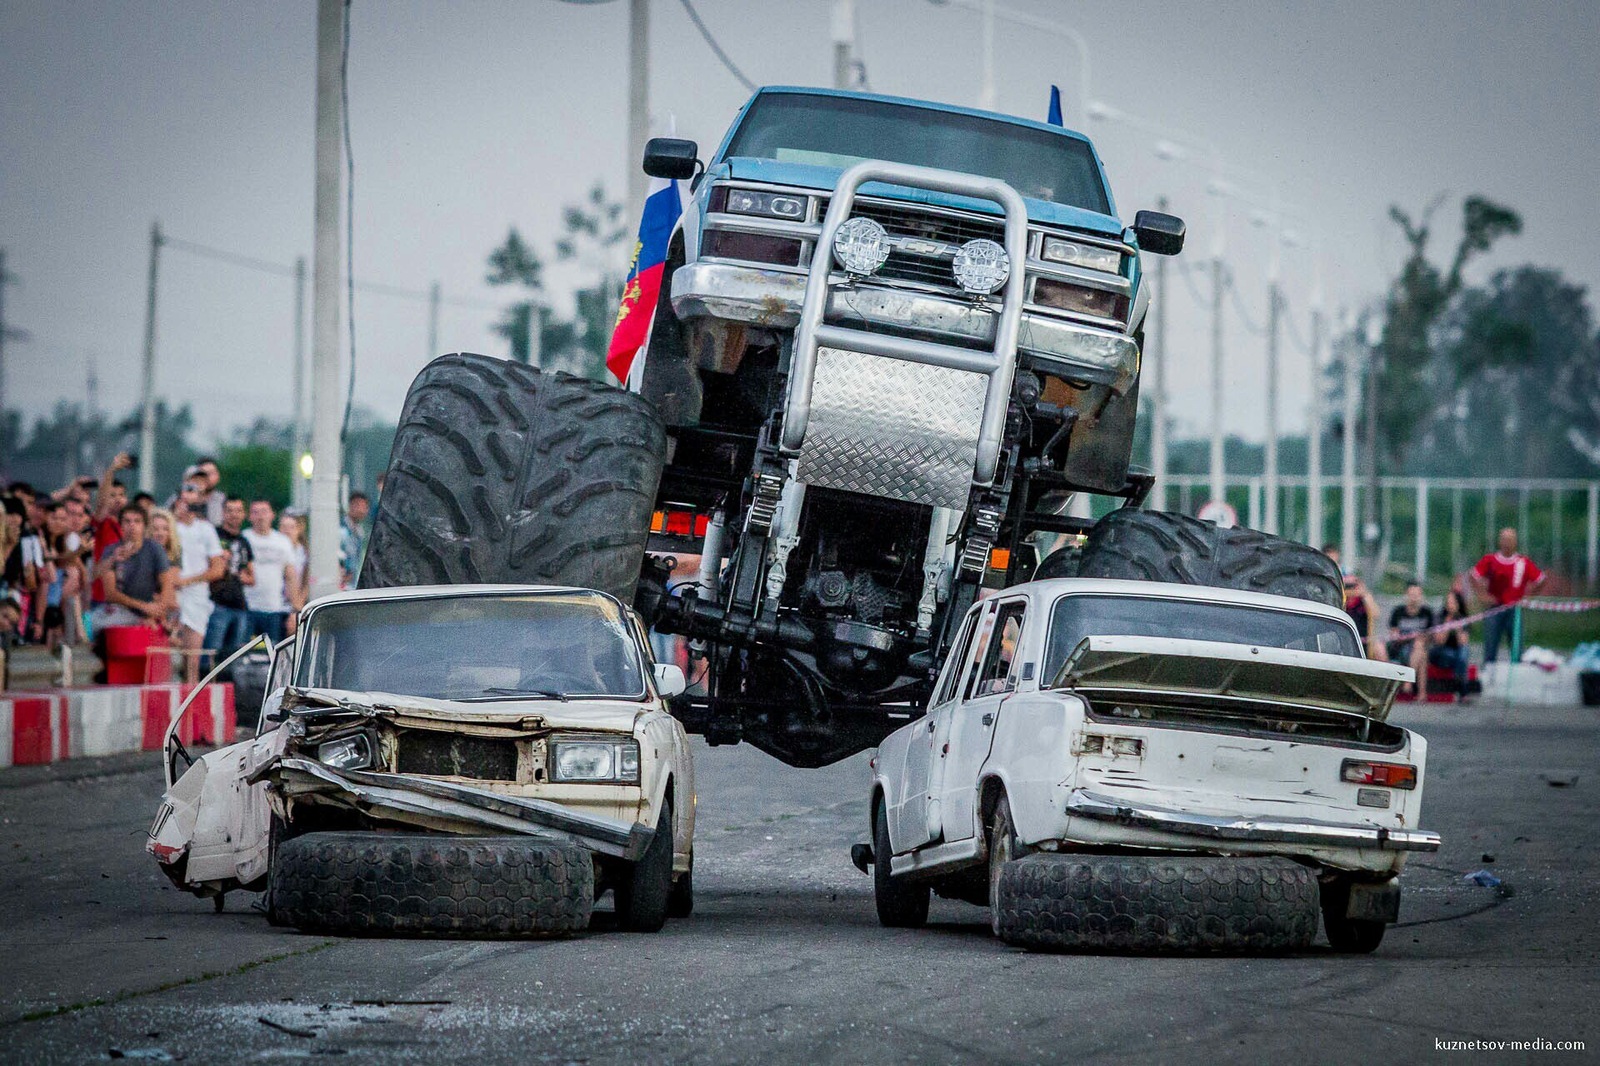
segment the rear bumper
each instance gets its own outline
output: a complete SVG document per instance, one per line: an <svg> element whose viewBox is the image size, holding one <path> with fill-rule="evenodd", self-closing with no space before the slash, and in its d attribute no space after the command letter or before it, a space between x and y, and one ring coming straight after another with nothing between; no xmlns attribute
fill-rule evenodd
<svg viewBox="0 0 1600 1066"><path fill-rule="evenodd" d="M681 319L712 318L774 329L796 329L807 286L806 274L726 263L701 261L678 268L672 276L671 297L673 309ZM981 308L969 302L911 290L867 285L849 289L831 289L826 317L917 333L968 344L993 344L997 317L992 306ZM1022 311L1017 349L1034 357L1042 369L1068 379L1109 386L1119 393L1127 392L1138 370L1139 348L1129 335Z"/></svg>
<svg viewBox="0 0 1600 1066"><path fill-rule="evenodd" d="M1432 831L1395 829L1304 820L1212 816L1148 805L1135 804L1087 791L1075 791L1066 802L1066 813L1070 816L1216 841L1293 844L1321 848L1349 848L1412 852L1434 852L1440 848L1440 836Z"/></svg>

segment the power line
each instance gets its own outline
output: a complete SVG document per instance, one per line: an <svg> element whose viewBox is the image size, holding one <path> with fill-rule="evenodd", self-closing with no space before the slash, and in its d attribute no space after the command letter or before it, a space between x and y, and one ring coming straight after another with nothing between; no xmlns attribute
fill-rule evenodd
<svg viewBox="0 0 1600 1066"><path fill-rule="evenodd" d="M1264 336L1267 329L1253 320L1245 307L1237 285L1233 283L1231 271L1225 285L1232 300L1235 309L1247 332L1257 336Z"/></svg>
<svg viewBox="0 0 1600 1066"><path fill-rule="evenodd" d="M756 86L733 62L713 36L697 12L690 0L681 0L682 5L693 23L712 51L732 75L737 80L748 90L754 91Z"/></svg>
<svg viewBox="0 0 1600 1066"><path fill-rule="evenodd" d="M1286 326L1286 331L1292 343L1301 353L1309 356L1313 354L1311 344L1299 333L1293 317L1288 312L1288 302L1286 298L1280 295L1281 306L1284 313L1280 316Z"/></svg>
<svg viewBox="0 0 1600 1066"><path fill-rule="evenodd" d="M200 257L225 262L238 267L276 276L295 277L295 269L290 266L195 242L163 235L162 245ZM431 298L428 290L420 290L358 279L353 283L357 291L426 303ZM485 301L441 296L440 303L465 309L497 311L501 309L501 305Z"/></svg>

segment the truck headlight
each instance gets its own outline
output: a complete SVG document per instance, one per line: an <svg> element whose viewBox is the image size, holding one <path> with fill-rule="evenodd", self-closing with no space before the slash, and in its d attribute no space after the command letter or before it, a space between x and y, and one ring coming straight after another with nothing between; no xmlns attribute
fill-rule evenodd
<svg viewBox="0 0 1600 1066"><path fill-rule="evenodd" d="M857 216L845 221L836 232L832 251L837 262L850 274L864 276L873 274L884 264L890 252L885 228L873 219Z"/></svg>
<svg viewBox="0 0 1600 1066"><path fill-rule="evenodd" d="M372 766L373 752L371 741L366 733L358 733L324 742L317 747L316 752L317 761L333 769L364 769Z"/></svg>
<svg viewBox="0 0 1600 1066"><path fill-rule="evenodd" d="M794 221L803 221L806 211L806 202L804 198L757 190L741 189L729 189L726 198L726 210L731 213L771 217Z"/></svg>
<svg viewBox="0 0 1600 1066"><path fill-rule="evenodd" d="M1121 253L1116 250L1070 241L1062 238L1047 236L1043 239L1041 258L1046 261L1062 263L1112 273L1120 273L1121 263Z"/></svg>
<svg viewBox="0 0 1600 1066"><path fill-rule="evenodd" d="M551 777L553 781L635 783L639 782L640 762L640 749L636 740L630 738L618 740L556 740L551 745Z"/></svg>
<svg viewBox="0 0 1600 1066"><path fill-rule="evenodd" d="M986 239L975 239L964 244L955 256L952 265L956 280L966 292L976 295L987 295L1000 288L1009 276L1010 264L1009 256L999 243Z"/></svg>

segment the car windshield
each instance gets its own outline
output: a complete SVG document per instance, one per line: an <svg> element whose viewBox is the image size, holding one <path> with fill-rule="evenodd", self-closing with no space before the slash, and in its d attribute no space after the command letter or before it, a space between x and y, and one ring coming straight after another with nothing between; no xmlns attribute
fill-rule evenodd
<svg viewBox="0 0 1600 1066"><path fill-rule="evenodd" d="M639 698L644 691L640 652L624 613L613 601L592 592L556 592L404 598L333 603L313 611L296 671L295 685L456 700L532 699L601 696Z"/></svg>
<svg viewBox="0 0 1600 1066"><path fill-rule="evenodd" d="M871 158L1000 178L1024 196L1109 214L1109 201L1090 145L1075 138L1001 120L874 100L793 93L764 93L755 100L735 133L725 155L843 168Z"/></svg>
<svg viewBox="0 0 1600 1066"><path fill-rule="evenodd" d="M1054 605L1042 679L1051 684L1077 645L1087 636L1147 636L1242 644L1352 656L1360 656L1352 630L1340 621L1313 615L1233 604L1134 596L1078 594L1063 595Z"/></svg>

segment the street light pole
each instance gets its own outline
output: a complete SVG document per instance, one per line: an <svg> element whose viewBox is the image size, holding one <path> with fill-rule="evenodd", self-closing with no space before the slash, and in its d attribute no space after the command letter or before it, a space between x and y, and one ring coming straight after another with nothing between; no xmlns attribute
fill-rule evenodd
<svg viewBox="0 0 1600 1066"><path fill-rule="evenodd" d="M649 0L629 0L629 120L626 166L629 218L641 218L647 187L642 167L643 149L649 133Z"/></svg>
<svg viewBox="0 0 1600 1066"><path fill-rule="evenodd" d="M854 0L834 0L831 25L834 50L833 88L841 90L851 89L854 85L855 15Z"/></svg>
<svg viewBox="0 0 1600 1066"><path fill-rule="evenodd" d="M1212 401L1209 467L1210 500L1221 502L1225 500L1225 471L1224 436L1225 430L1223 328L1222 306L1224 279L1224 266L1219 230L1219 239L1212 260L1212 348L1211 359Z"/></svg>
<svg viewBox="0 0 1600 1066"><path fill-rule="evenodd" d="M317 0L317 74L315 100L313 313L312 428L312 468L309 565L312 598L338 591L340 581L338 550L340 535L339 490L342 467L340 432L339 302L341 117L341 57L345 10L343 0Z"/></svg>
<svg viewBox="0 0 1600 1066"><path fill-rule="evenodd" d="M162 237L158 220L152 224L150 253L147 281L147 300L141 384L141 418L139 491L153 494L156 489L156 412L154 394L158 263Z"/></svg>
<svg viewBox="0 0 1600 1066"><path fill-rule="evenodd" d="M1357 550L1356 519L1356 446L1358 399L1360 381L1348 311L1341 311L1339 348L1341 368L1343 373L1343 427L1341 455L1341 557L1346 567L1354 568Z"/></svg>
<svg viewBox="0 0 1600 1066"><path fill-rule="evenodd" d="M1167 287L1169 256L1158 256L1156 260L1156 284L1154 296L1155 334L1151 363L1152 381L1151 464L1154 480L1150 500L1151 509L1166 511L1166 484L1168 461L1166 372L1169 348L1167 344ZM1162 195L1157 202L1160 212L1168 211L1168 199Z"/></svg>
<svg viewBox="0 0 1600 1066"><path fill-rule="evenodd" d="M295 279L293 359L293 411L291 455L291 501L296 508L305 509L308 503L306 480L300 469L301 460L307 448L306 369L304 334L305 296L307 273L305 257L299 256L295 264Z"/></svg>
<svg viewBox="0 0 1600 1066"><path fill-rule="evenodd" d="M1308 474L1307 543L1314 547L1320 547L1324 538L1323 523L1324 519L1321 440L1323 426L1321 396L1321 351L1324 326L1319 284L1313 294L1311 329L1311 379L1307 410L1308 442Z"/></svg>

